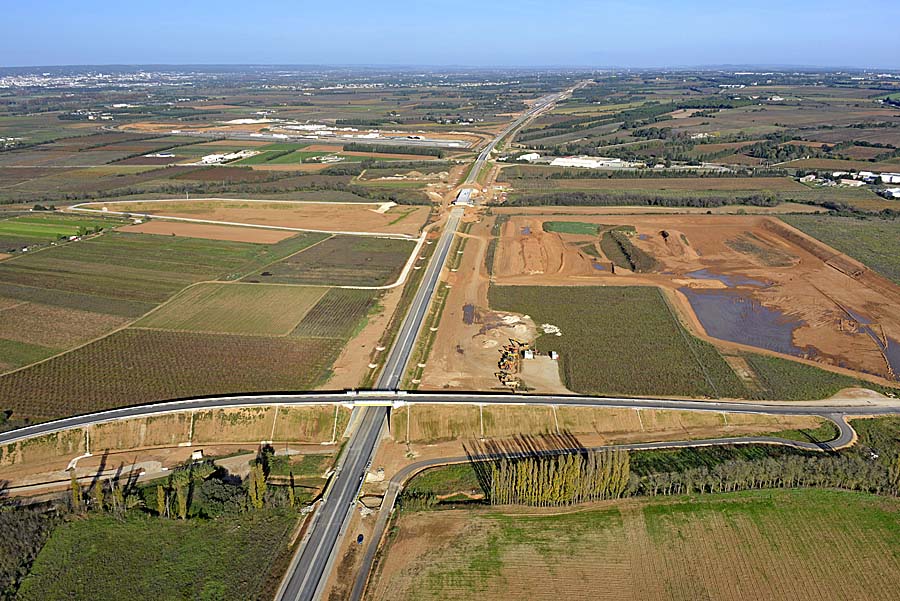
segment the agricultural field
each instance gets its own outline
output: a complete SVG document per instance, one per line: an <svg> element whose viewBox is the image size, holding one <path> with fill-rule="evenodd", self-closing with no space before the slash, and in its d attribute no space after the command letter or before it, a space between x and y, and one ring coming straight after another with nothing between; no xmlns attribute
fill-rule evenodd
<svg viewBox="0 0 900 601"><path fill-rule="evenodd" d="M762 193L771 192L795 192L808 190L804 185L790 178L763 177L743 178L709 177L678 178L674 177L666 178L631 178L620 177L616 178L552 179L523 179L514 181L517 190L621 190L684 191L750 191Z"/></svg>
<svg viewBox="0 0 900 601"><path fill-rule="evenodd" d="M189 201L141 202L109 202L88 204L84 207L95 210L106 209L117 212L147 214L154 216L205 220L235 224L244 224L337 232L367 232L416 236L427 218L430 209L423 207L394 206L368 202L343 202L344 197L326 193L309 202L291 201L232 200L206 199Z"/></svg>
<svg viewBox="0 0 900 601"><path fill-rule="evenodd" d="M271 390L307 390L321 385L331 377L331 366L348 340L359 332L367 317L380 307L374 291L331 289L338 282L323 272L316 287L243 283L234 281L247 273L327 239L327 234L300 233L270 245L162 235L113 232L6 260L0 266L3 277L0 289L0 370L26 369L0 377L0 404L20 418L56 417L109 406L198 395ZM42 363L30 365L81 345L86 345ZM401 243L411 251L413 242L388 240ZM234 357L240 357L240 369L234 369ZM347 238L363 245L372 241Z"/></svg>
<svg viewBox="0 0 900 601"><path fill-rule="evenodd" d="M51 214L44 214L39 212L0 220L0 252L13 252L18 250L22 247L31 247L35 245L44 245L65 238L89 233L122 225L120 220Z"/></svg>
<svg viewBox="0 0 900 601"><path fill-rule="evenodd" d="M868 327L883 328L887 340L900 341L900 322L894 308L900 300L900 289L852 258L836 252L786 224L793 216L783 221L769 217L697 215L609 215L584 209L568 216L546 208L504 218L490 270L494 284L524 286L653 286L661 288L677 315L691 331L733 354L761 349L881 378L895 381L899 362L892 345L871 337ZM558 223L566 220L571 233L560 231ZM556 231L547 231L543 224L550 222Z"/></svg>
<svg viewBox="0 0 900 601"><path fill-rule="evenodd" d="M223 284L201 284L188 288L161 308L136 322L134 327L165 330L282 336L292 332L326 292L326 288L309 288L293 286L272 286L236 283Z"/></svg>
<svg viewBox="0 0 900 601"><path fill-rule="evenodd" d="M822 490L787 490L607 502L566 510L493 509L402 512L366 598L372 600L404 598L433 599L484 597L501 598L684 599L711 598L726 600L791 599L809 595L831 599L837 590L841 599L894 599L895 583L900 573L895 557L900 550L900 534L895 516L900 507L895 499L857 493Z"/></svg>
<svg viewBox="0 0 900 601"><path fill-rule="evenodd" d="M168 520L142 515L129 515L121 519L110 516L98 515L73 520L58 527L37 557L16 598L34 600L70 599L74 596L99 600L121 600L126 581L129 598L139 600L189 598L197 599L258 598L275 574L269 574L273 564L287 550L291 532L297 521L296 512L272 509L256 511L214 519Z"/></svg>
<svg viewBox="0 0 900 601"><path fill-rule="evenodd" d="M27 365L110 333L130 323L185 287L199 281L222 278L233 279L256 267L296 251L320 239L321 235L301 234L270 246L191 238L110 232L79 241L16 256L0 263L0 370L5 371ZM285 327L285 333L295 326L294 322Z"/></svg>
<svg viewBox="0 0 900 601"><path fill-rule="evenodd" d="M862 220L853 218L834 216L810 216L793 215L781 217L784 221L819 240L859 261L877 271L882 275L900 285L900 222L895 220L867 219Z"/></svg>
<svg viewBox="0 0 900 601"><path fill-rule="evenodd" d="M384 286L392 283L397 279L415 247L415 242L401 239L366 237L334 236L304 251L290 256L246 277L246 281L288 284L354 286Z"/></svg>
<svg viewBox="0 0 900 601"><path fill-rule="evenodd" d="M125 329L77 350L13 373L0 377L0 401L17 415L45 419L127 405L190 396L276 391L309 390L328 380L331 366L343 347L344 341L336 338L274 337L151 330ZM235 357L241 358L236 368Z"/></svg>
<svg viewBox="0 0 900 601"><path fill-rule="evenodd" d="M877 212L895 206L867 188L842 188L804 185L788 177L635 177L613 176L600 172L591 176L583 170L533 166L505 168L501 173L505 185L511 186L513 191L503 205L508 207L569 206L689 207L714 208L730 205L740 205L750 207L776 207L785 203L799 203L821 206L845 205L861 212Z"/></svg>
<svg viewBox="0 0 900 601"><path fill-rule="evenodd" d="M291 333L293 336L306 337L339 338L348 339L358 330L368 314L377 309L378 295L372 291L351 289L329 288L321 298L304 316Z"/></svg>
<svg viewBox="0 0 900 601"><path fill-rule="evenodd" d="M537 335L536 346L542 352L556 351L560 354L559 370L564 383L572 391L583 394L630 395L671 395L799 400L826 398L845 388L861 386L880 390L884 388L848 376L828 373L814 367L776 358L741 352L741 375L733 367L734 359L721 353L715 346L697 338L685 330L657 287L572 287L492 286L490 292L491 308L528 315L537 323L557 326L561 334L547 333Z"/></svg>
<svg viewBox="0 0 900 601"><path fill-rule="evenodd" d="M493 286L490 291L491 308L532 316L536 323L555 325L562 335L544 334L537 338L536 347L543 352L556 351L560 354L560 371L568 388L582 394L657 395L705 396L717 398L741 396L744 391L741 382L714 347L691 336L680 325L658 289L631 287L571 287L567 288ZM603 307L602 311L592 307Z"/></svg>
<svg viewBox="0 0 900 601"><path fill-rule="evenodd" d="M5 261L0 264L0 279L4 284L147 303L159 303L187 285L197 281L220 278L236 279L257 267L302 249L322 239L323 235L302 233L275 245L262 245L191 238L113 232L98 237Z"/></svg>

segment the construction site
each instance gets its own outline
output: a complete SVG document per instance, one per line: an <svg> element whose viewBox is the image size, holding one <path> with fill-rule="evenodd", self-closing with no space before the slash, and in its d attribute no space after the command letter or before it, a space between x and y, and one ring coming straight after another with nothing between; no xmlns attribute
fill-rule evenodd
<svg viewBox="0 0 900 601"><path fill-rule="evenodd" d="M780 356L889 383L896 381L900 364L900 287L871 270L774 217L710 215L605 215L602 208L569 216L547 209L545 214L500 208L472 225L465 235L469 250L449 279L453 285L420 387L430 389L510 389L519 391L566 392L554 359L536 352L533 343L547 324L535 324L529 316L496 312L487 299L489 286L658 286L690 333L727 351L747 351Z"/></svg>

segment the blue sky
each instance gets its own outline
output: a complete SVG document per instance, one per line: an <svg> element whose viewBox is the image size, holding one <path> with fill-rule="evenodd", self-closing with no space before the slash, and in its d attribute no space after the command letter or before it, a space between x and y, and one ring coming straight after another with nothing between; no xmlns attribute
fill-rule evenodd
<svg viewBox="0 0 900 601"><path fill-rule="evenodd" d="M136 63L359 64L530 66L550 65L651 67L723 64L774 64L900 68L900 3L895 0L860 0L850 3L831 0L754 0L742 2L695 0L596 1L584 0L459 0L453 1L329 0L219 0L168 2L73 0L42 0L38 2L2 1L3 33L0 37L0 66Z"/></svg>

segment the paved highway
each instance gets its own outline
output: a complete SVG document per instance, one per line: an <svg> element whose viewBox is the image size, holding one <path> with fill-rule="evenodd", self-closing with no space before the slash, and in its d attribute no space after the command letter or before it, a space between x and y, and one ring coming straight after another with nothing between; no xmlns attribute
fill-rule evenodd
<svg viewBox="0 0 900 601"><path fill-rule="evenodd" d="M378 444L388 413L387 406L358 407L357 429L348 442L327 494L316 513L307 535L293 561L277 598L284 600L316 599L325 584L356 502L358 494ZM376 386L380 390L394 390L398 389L438 282L456 231L464 211L456 207L451 212L419 288L398 333Z"/></svg>
<svg viewBox="0 0 900 601"><path fill-rule="evenodd" d="M387 407L358 408L357 427L347 444L346 451L339 460L333 480L317 512L299 551L295 556L280 589L277 599L293 601L318 599L326 582L365 477L381 436L388 413ZM398 389L431 302L464 209L458 206L451 210L434 254L408 312L403 321L376 386L377 390L394 390ZM508 126L481 151L465 183L472 184L497 143L523 123L549 106L568 92L563 92L542 97L527 111ZM469 191L464 193L468 202Z"/></svg>
<svg viewBox="0 0 900 601"><path fill-rule="evenodd" d="M335 404L347 403L360 405L398 402L422 404L490 404L579 406L609 408L656 409L784 415L880 415L900 413L900 399L888 399L878 401L858 399L844 402L729 402L617 397L601 397L546 395L522 395L455 392L451 393L399 392L385 391L372 394L349 395L341 392L327 393L314 392L290 394L250 395L199 398L132 406L40 423L0 434L0 446L56 432L119 420L168 414L183 411L257 406Z"/></svg>

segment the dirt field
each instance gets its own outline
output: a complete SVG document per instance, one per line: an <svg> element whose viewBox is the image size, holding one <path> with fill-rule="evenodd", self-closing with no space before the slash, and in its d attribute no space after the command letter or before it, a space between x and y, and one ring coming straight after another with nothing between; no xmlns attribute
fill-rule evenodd
<svg viewBox="0 0 900 601"><path fill-rule="evenodd" d="M264 407L190 412L97 424L86 430L71 430L0 448L0 480L8 481L12 486L60 481L63 488L68 485L69 475L64 471L71 460L85 453L88 447L93 456L80 458L77 463L79 476L88 476L102 465L108 468L138 466L152 472L164 465L174 467L188 459L192 450L202 449L208 455L226 455L243 448L252 457L262 440L271 441L280 450L288 448L321 453L335 449L330 444L341 439L349 419L350 410L341 406L322 405L303 407Z"/></svg>
<svg viewBox="0 0 900 601"><path fill-rule="evenodd" d="M900 288L854 261L777 220L760 216L658 215L620 216L558 211L554 208L511 216L503 226L493 262L493 283L504 285L659 285L693 333L727 350L760 350L805 359L836 369L843 368L893 381L900 370ZM458 272L449 274L452 291L420 386L431 389L453 388L490 389L499 387L495 374L499 348L510 338L534 340L538 326L525 316L510 316L490 310L487 300L489 278L484 263L491 233L489 223L478 223L470 231L471 238ZM638 274L617 266L612 273L597 236L543 232L544 221L570 221L613 226L633 226L636 231L627 240L659 261L655 271ZM565 390L546 364L524 362L538 373L536 392L560 392Z"/></svg>
<svg viewBox="0 0 900 601"><path fill-rule="evenodd" d="M482 438L506 438L518 435L537 436L548 434L574 434L580 443L587 446L644 441L675 440L768 433L796 429L814 429L823 423L819 418L806 416L779 416L575 407L536 407L488 405L482 408L475 405L443 406L413 405L392 411L391 434L395 441L426 445L442 442L459 444Z"/></svg>
<svg viewBox="0 0 900 601"><path fill-rule="evenodd" d="M265 244L272 244L290 237L295 234L290 231L284 231L242 227L222 226L210 224L200 224L154 220L144 223L122 227L122 231L163 235L191 237L209 239Z"/></svg>
<svg viewBox="0 0 900 601"><path fill-rule="evenodd" d="M111 211L143 213L185 218L330 231L365 232L417 235L429 214L428 207L395 206L386 211L379 210L382 205L365 203L314 203L285 201L275 202L259 201L205 200L162 202L116 202L92 203L86 207L95 209L106 207Z"/></svg>
<svg viewBox="0 0 900 601"><path fill-rule="evenodd" d="M644 600L705 599L720 601L791 600L801 598L854 600L899 599L895 580L900 576L896 519L900 501L848 492L795 490L652 500L648 499L598 503L571 509L529 510L518 508L430 511L400 514L381 567L370 585L366 599L525 599L554 601L560 599Z"/></svg>

